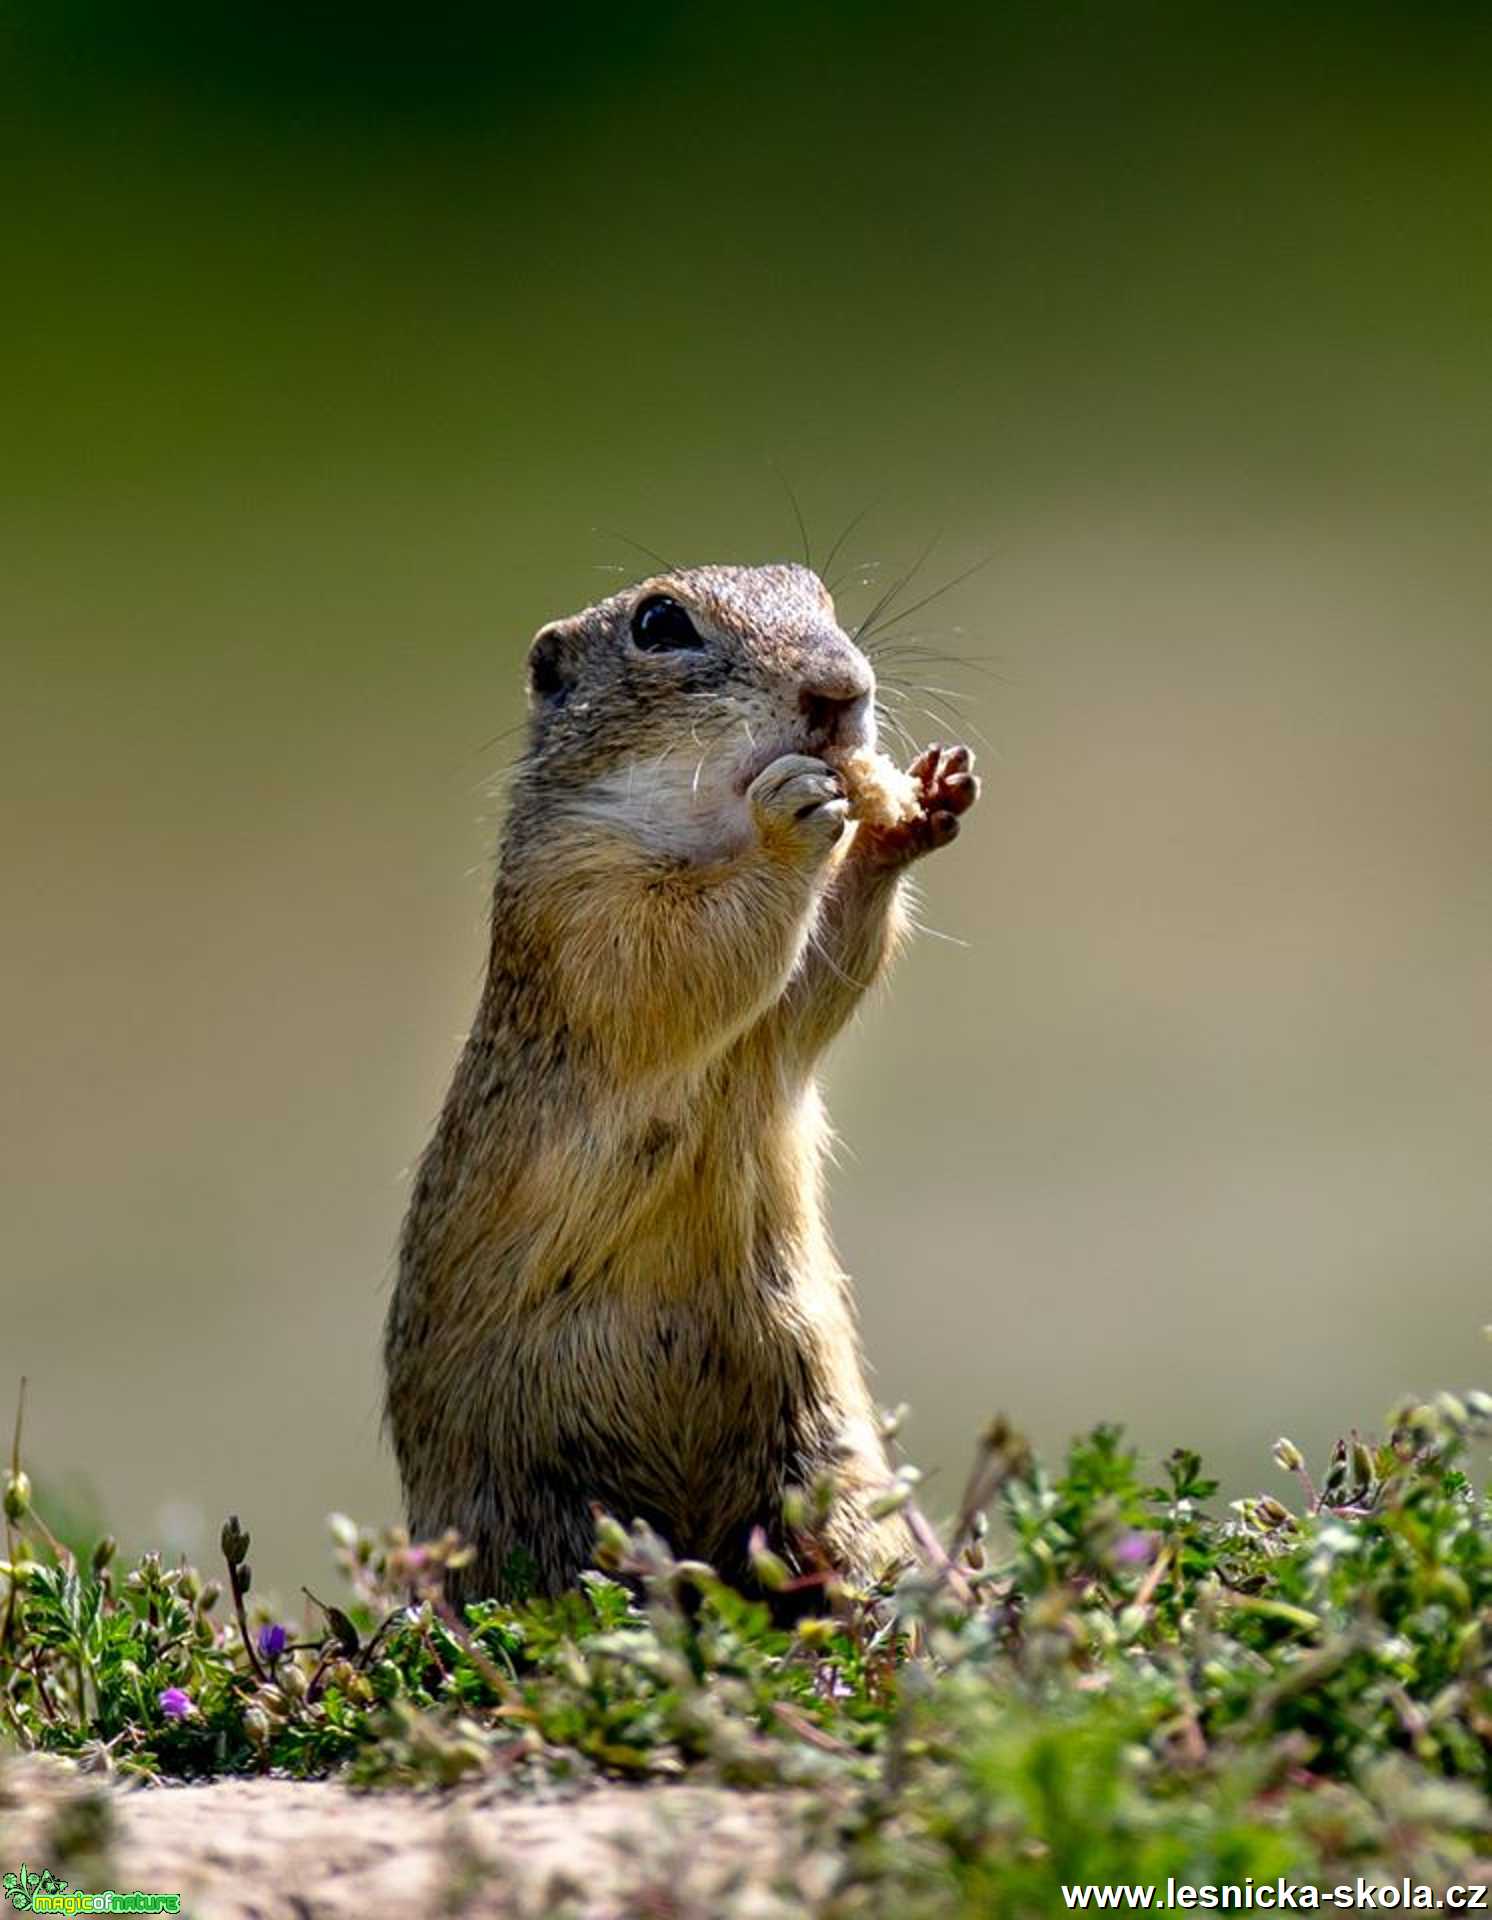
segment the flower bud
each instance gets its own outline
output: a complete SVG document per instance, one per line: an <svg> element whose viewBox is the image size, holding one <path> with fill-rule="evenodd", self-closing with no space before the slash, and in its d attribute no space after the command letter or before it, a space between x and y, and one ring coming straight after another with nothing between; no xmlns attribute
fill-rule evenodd
<svg viewBox="0 0 1492 1920"><path fill-rule="evenodd" d="M783 1591L791 1579L790 1568L767 1544L761 1529L757 1528L752 1533L749 1551L753 1575L760 1584L769 1591Z"/></svg>
<svg viewBox="0 0 1492 1920"><path fill-rule="evenodd" d="M613 1571L622 1565L628 1556L630 1541L626 1530L614 1516L604 1513L597 1516L595 1534L595 1552L598 1565L604 1570Z"/></svg>
<svg viewBox="0 0 1492 1920"><path fill-rule="evenodd" d="M1275 1462L1283 1471L1297 1473L1303 1470L1306 1464L1304 1455L1298 1446L1291 1440L1283 1436L1274 1444L1273 1455Z"/></svg>
<svg viewBox="0 0 1492 1920"><path fill-rule="evenodd" d="M820 1472L815 1478L810 1490L814 1518L817 1523L822 1523L831 1515L840 1498L840 1481L831 1467Z"/></svg>

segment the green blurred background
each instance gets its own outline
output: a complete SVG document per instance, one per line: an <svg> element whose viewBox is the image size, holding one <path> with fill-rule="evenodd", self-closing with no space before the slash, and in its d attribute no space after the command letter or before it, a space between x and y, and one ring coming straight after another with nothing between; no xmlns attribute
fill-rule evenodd
<svg viewBox="0 0 1492 1920"><path fill-rule="evenodd" d="M644 566L618 533L685 560L792 557L785 473L819 552L867 508L847 547L868 584L843 589L850 613L940 532L930 588L984 554L990 565L897 631L962 658L912 673L950 691L983 737L987 800L959 847L925 869L925 938L828 1075L845 1141L833 1184L879 1391L914 1404L908 1447L955 1499L968 1439L999 1405L1050 1445L1101 1414L1152 1446L1202 1445L1236 1490L1269 1479L1268 1445L1282 1429L1314 1451L1403 1388L1483 1381L1492 1313L1492 16L1482 7L599 8L531 12L11 2L0 16L1 1401L30 1378L29 1455L52 1482L83 1476L124 1535L200 1549L230 1506L255 1533L259 1579L288 1586L322 1566L322 1516L393 1514L397 1491L378 1421L377 1335L407 1181L475 999L498 797L526 637ZM952 732L944 694L911 695L924 738Z"/></svg>

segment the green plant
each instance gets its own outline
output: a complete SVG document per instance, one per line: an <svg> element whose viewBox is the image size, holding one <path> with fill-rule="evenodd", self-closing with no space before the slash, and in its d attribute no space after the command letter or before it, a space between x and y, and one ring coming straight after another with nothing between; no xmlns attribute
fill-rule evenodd
<svg viewBox="0 0 1492 1920"><path fill-rule="evenodd" d="M340 1770L358 1784L439 1787L476 1773L511 1783L697 1775L744 1788L810 1787L841 1866L825 1915L1049 1912L1074 1883L1326 1879L1348 1870L1456 1879L1488 1838L1492 1758L1492 1507L1467 1476L1473 1450L1492 1430L1492 1397L1469 1393L1396 1409L1379 1444L1351 1435L1335 1448L1318 1491L1290 1441L1274 1453L1299 1490L1294 1506L1265 1494L1213 1512L1215 1485L1183 1449L1152 1482L1116 1428L1095 1428L1052 1474L999 1422L985 1435L958 1515L939 1537L899 1490L923 1553L890 1590L825 1592L825 1612L788 1627L641 1528L599 1523L596 1571L558 1599L532 1598L516 1562L506 1597L452 1612L443 1599L444 1572L464 1554L454 1536L426 1544L333 1517L336 1561L351 1590L344 1607L307 1597L310 1626L295 1631L257 1596L241 1523L223 1526L224 1581L146 1553L125 1568L106 1538L82 1562L40 1520L16 1447L6 1488L7 1558L0 1570L0 1726L12 1741L143 1774L206 1775L271 1768L305 1777ZM786 1571L763 1555L768 1585Z"/></svg>

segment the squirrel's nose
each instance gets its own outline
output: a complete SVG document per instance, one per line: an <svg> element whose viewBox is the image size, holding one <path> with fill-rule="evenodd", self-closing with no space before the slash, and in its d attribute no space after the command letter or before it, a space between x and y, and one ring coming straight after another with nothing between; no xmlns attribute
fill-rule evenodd
<svg viewBox="0 0 1492 1920"><path fill-rule="evenodd" d="M825 635L800 658L799 709L806 721L812 743L819 746L855 746L867 743L871 732L871 706L875 689L875 677L869 662L846 637Z"/></svg>
<svg viewBox="0 0 1492 1920"><path fill-rule="evenodd" d="M815 698L843 705L868 696L874 691L874 676L868 661L845 641L832 647L822 646L802 667L803 700Z"/></svg>

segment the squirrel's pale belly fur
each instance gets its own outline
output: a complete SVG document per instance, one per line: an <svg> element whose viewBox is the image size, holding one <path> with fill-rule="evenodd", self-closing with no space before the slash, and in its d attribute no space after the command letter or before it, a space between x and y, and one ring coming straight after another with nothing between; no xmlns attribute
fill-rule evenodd
<svg viewBox="0 0 1492 1920"><path fill-rule="evenodd" d="M456 1527L477 1551L461 1585L467 1597L499 1588L508 1556L521 1548L555 1591L591 1562L595 1507L652 1524L681 1555L710 1559L728 1578L749 1579L748 1539L758 1525L781 1554L868 1575L901 1546L899 1523L875 1523L868 1502L889 1476L862 1367L848 1287L826 1235L820 1189L827 1129L813 1076L817 1057L887 961L902 931L901 876L910 858L948 840L977 791L963 749L917 762L928 809L915 825L882 832L846 827L843 789L820 757L862 740L872 678L811 573L776 569L704 569L655 581L539 634L532 657L535 718L501 853L487 984L439 1123L414 1185L386 1332L389 1418L416 1536ZM845 1490L815 1541L784 1537L782 1496L833 1463ZM694 640L653 654L644 609L664 603L663 633Z"/></svg>

